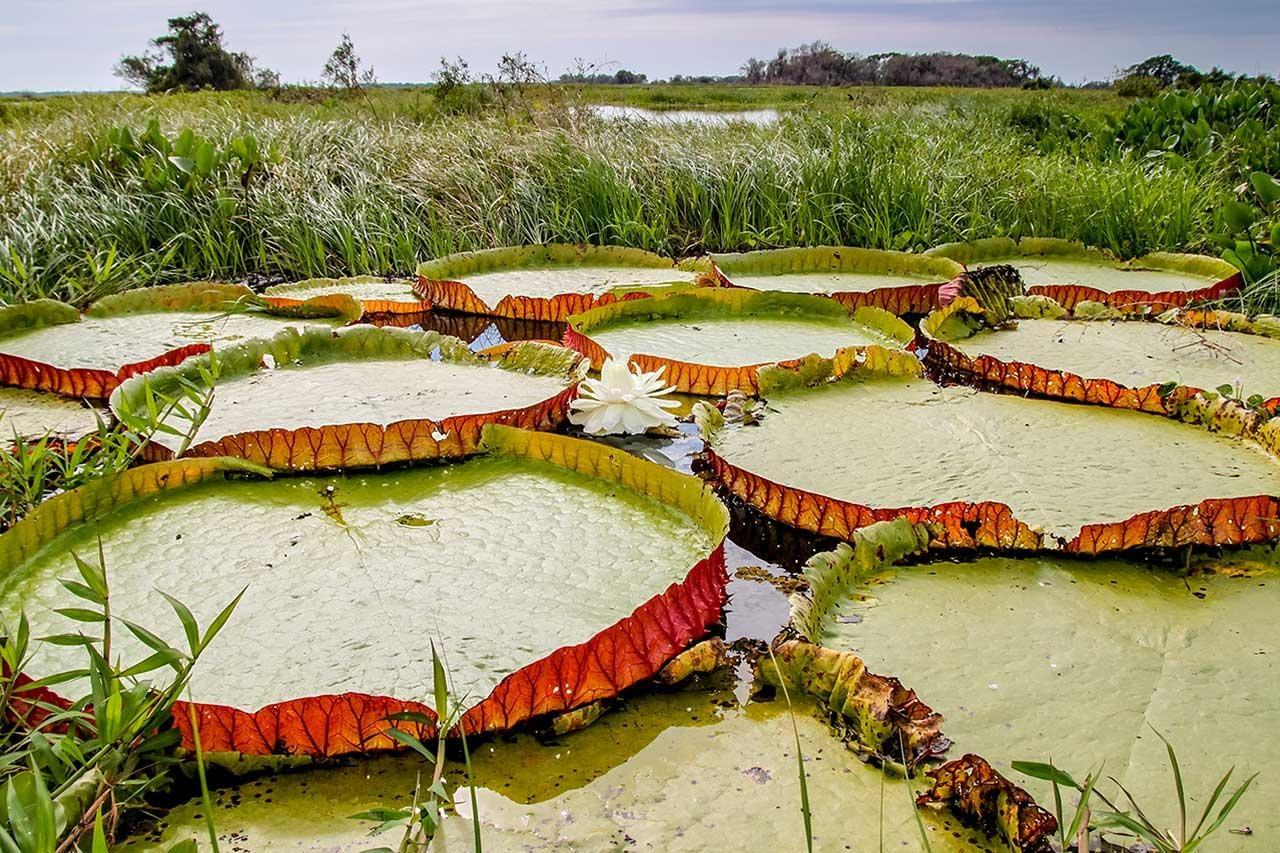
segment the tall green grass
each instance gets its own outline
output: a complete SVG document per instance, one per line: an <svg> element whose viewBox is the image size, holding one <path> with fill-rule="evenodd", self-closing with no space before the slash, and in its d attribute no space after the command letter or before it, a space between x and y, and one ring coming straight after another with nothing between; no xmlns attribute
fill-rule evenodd
<svg viewBox="0 0 1280 853"><path fill-rule="evenodd" d="M674 254L827 243L906 249L996 234L1061 236L1098 245L1128 256L1158 249L1200 249L1231 189L1211 173L1123 154L1095 158L1064 150L1043 153L1007 120L1012 96L942 94L935 98L887 97L841 110L802 108L775 126L665 126L602 122L579 110L563 110L531 124L498 117L447 117L411 110L413 94L397 94L404 108L375 119L355 106L289 105L247 96L101 97L0 128L0 299L13 300L49 296L80 302L128 286L193 278L237 279L253 273L294 279L322 275L404 273L424 259L459 250L541 241L623 244ZM147 191L141 176L85 157L88 141L114 125L141 127L154 116L170 134L188 126L213 141L250 133L276 152L268 178L244 187L232 180L198 190Z"/></svg>

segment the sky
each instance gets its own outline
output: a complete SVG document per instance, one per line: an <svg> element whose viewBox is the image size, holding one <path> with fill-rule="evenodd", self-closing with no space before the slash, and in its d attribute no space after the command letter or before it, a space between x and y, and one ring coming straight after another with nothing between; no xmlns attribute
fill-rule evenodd
<svg viewBox="0 0 1280 853"><path fill-rule="evenodd" d="M1182 0L803 0L470 0L458 3L398 0L193 0L193 4L149 0L0 0L0 90L90 90L123 88L111 69L122 54L144 52L149 39L164 31L166 18L201 8L222 25L228 48L249 53L288 82L314 81L344 31L384 82L428 82L443 56L462 56L478 74L493 70L503 52L522 51L556 77L577 61L646 73L654 79L679 74L732 74L751 56L767 58L781 48L821 39L844 51L858 53L951 51L1027 59L1069 83L1109 77L1118 68L1165 52L1204 69L1218 64L1236 72L1280 74L1280 19L1271 0L1240 0L1231 4Z"/></svg>

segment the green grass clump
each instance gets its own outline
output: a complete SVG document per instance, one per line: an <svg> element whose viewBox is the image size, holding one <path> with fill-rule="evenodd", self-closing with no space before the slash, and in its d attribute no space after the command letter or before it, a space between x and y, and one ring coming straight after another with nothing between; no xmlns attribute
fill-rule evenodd
<svg viewBox="0 0 1280 853"><path fill-rule="evenodd" d="M238 279L254 274L293 279L336 275L408 273L422 260L455 251L531 242L578 242L625 245L674 254L836 243L901 250L1000 234L1063 236L1132 256L1150 251L1202 249L1232 186L1216 173L1089 143L1123 105L1110 93L642 86L531 91L528 114L442 115L425 87L376 90L370 103L323 93L201 93L163 96L101 95L42 99L0 127L0 300L53 296L77 303L131 286L187 279ZM269 153L264 171L243 182L237 169L215 169L198 180L161 180L116 158L92 155L114 128L130 127L136 139L153 119L170 142L190 134L217 152L250 137ZM598 121L581 104L602 97L650 106L782 107L784 120L766 127L663 125Z"/></svg>

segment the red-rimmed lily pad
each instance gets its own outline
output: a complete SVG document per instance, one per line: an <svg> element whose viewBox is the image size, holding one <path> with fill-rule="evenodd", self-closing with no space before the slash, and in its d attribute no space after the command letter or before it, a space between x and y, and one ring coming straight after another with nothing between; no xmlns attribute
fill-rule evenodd
<svg viewBox="0 0 1280 853"><path fill-rule="evenodd" d="M819 640L826 646L865 656L915 684L944 716L946 731L958 750L976 752L1047 804L1054 796L1048 783L1023 777L1010 769L1012 760L1052 762L1079 778L1106 762L1100 789L1118 803L1124 799L1106 777L1120 779L1159 826L1175 826L1178 818L1165 747L1151 727L1174 744L1193 816L1199 814L1210 791L1230 766L1236 768L1228 793L1255 772L1261 772L1227 826L1251 826L1252 837L1219 831L1207 845L1214 850L1269 849L1280 836L1280 823L1271 804L1280 792L1280 782L1265 772L1280 756L1271 732L1280 721L1280 709L1271 696L1279 647L1268 617L1280 604L1276 553L1268 549L1192 560L1189 575L1115 560L1077 561L1047 555L1017 559L990 557L968 563L940 562L886 569L878 566L856 578L843 601L832 607Z"/></svg>
<svg viewBox="0 0 1280 853"><path fill-rule="evenodd" d="M929 363L948 378L987 383L1019 391L1088 402L1101 402L1165 414L1175 413L1186 395L1226 388L1226 394L1254 407L1273 411L1280 403L1280 320L1211 311L1170 310L1156 320L1130 319L1135 315L1069 313L1043 296L1014 300L1017 320L993 328L978 318L978 306L963 298L927 317L920 329L928 339Z"/></svg>
<svg viewBox="0 0 1280 853"><path fill-rule="evenodd" d="M97 412L80 401L47 392L0 386L0 442L6 442L16 438L38 438L47 435L64 440L74 440L96 431L99 421Z"/></svg>
<svg viewBox="0 0 1280 853"><path fill-rule="evenodd" d="M661 371L664 381L680 392L720 396L734 390L756 393L759 367L774 363L794 363L810 354L831 356L841 348L871 345L902 347L910 343L914 334L904 322L880 309L859 308L853 317L835 300L807 295L728 289L704 288L650 299L614 303L571 318L565 343L589 357L597 370L607 357L629 361L646 371Z"/></svg>
<svg viewBox="0 0 1280 853"><path fill-rule="evenodd" d="M930 249L926 254L955 260L968 266L1010 264L1017 268L1032 294L1049 296L1070 309L1082 301L1093 301L1123 310L1146 311L1183 306L1195 301L1217 299L1241 288L1242 279L1238 271L1227 262L1209 256L1160 252L1125 261L1104 252L1061 239L1025 237L1016 242L1008 238L994 238L966 243L948 244Z"/></svg>
<svg viewBox="0 0 1280 853"><path fill-rule="evenodd" d="M456 465L347 477L235 482L226 475L252 467L232 460L181 460L144 466L51 499L0 538L6 612L25 606L36 632L61 631L66 619L52 611L68 601L56 579L71 571L70 552L93 553L101 541L116 610L167 635L181 630L156 587L181 595L203 621L247 585L248 589L227 626L197 666L192 684L203 747L210 751L330 755L395 747L386 716L431 695L431 642L448 653L453 692L468 708L459 725L469 733L503 730L535 717L588 705L650 677L719 619L727 581L722 547L727 511L698 480L592 442L492 425L486 428L486 454ZM61 647L41 647L29 668L34 676L70 663ZM178 707L174 718L191 744L187 708Z"/></svg>
<svg viewBox="0 0 1280 853"><path fill-rule="evenodd" d="M189 443L188 456L235 456L277 469L312 470L364 467L399 462L458 457L476 452L484 425L497 422L529 429L554 429L564 422L586 364L577 354L563 348L530 342L515 344L489 359L475 355L459 339L423 332L363 325L340 330L286 331L269 340L253 341L217 354L219 373L208 413ZM158 401L181 398L183 385L206 388L207 356L129 380L111 395L114 412L141 415ZM170 458L186 444L192 424L174 413L167 420L175 433L161 432L152 437L151 459Z"/></svg>
<svg viewBox="0 0 1280 853"><path fill-rule="evenodd" d="M805 530L847 539L854 529L899 516L928 524L940 544L961 548L1032 549L1057 546L1088 553L1125 549L1270 541L1280 537L1280 462L1260 446L1172 420L1104 406L1086 406L936 385L921 377L922 366L904 352L873 360L867 354L805 371L769 368L762 373L762 392L768 403L761 425L730 425L706 405L700 412L708 445L703 473L767 515ZM835 375L844 379L814 386L811 379Z"/></svg>
<svg viewBox="0 0 1280 853"><path fill-rule="evenodd" d="M524 319L562 321L571 315L619 299L645 296L650 290L691 285L710 272L695 261L680 264L645 251L630 248L551 244L504 248L451 255L419 265L416 293L439 309Z"/></svg>
<svg viewBox="0 0 1280 853"><path fill-rule="evenodd" d="M421 314L431 309L431 303L418 296L413 289L414 282L407 279L389 279L373 276L355 276L339 278L319 278L268 287L261 294L268 304L277 307L294 307L313 299L338 295L347 295L360 303L365 316L413 314Z"/></svg>
<svg viewBox="0 0 1280 853"><path fill-rule="evenodd" d="M40 389L74 397L105 398L122 380L161 366L176 364L193 355L254 338L268 337L286 327L342 324L360 312L347 298L305 304L289 311L272 312L247 288L236 285L199 283L145 288L127 292L96 302L83 316L71 306L43 299L0 309L0 385Z"/></svg>
<svg viewBox="0 0 1280 853"><path fill-rule="evenodd" d="M851 310L863 306L880 307L896 315L927 312L938 305L940 285L952 280L964 271L961 265L949 259L902 252L861 248L824 246L820 247L765 250L736 254L715 254L711 256L720 284L760 290L829 295Z"/></svg>

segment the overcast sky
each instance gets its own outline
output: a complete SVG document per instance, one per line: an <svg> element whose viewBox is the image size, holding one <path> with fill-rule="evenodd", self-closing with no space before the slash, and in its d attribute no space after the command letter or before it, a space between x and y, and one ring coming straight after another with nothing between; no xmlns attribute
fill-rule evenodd
<svg viewBox="0 0 1280 853"><path fill-rule="evenodd" d="M857 53L947 51L1025 58L1069 82L1107 77L1118 67L1164 52L1206 69L1216 64L1244 73L1280 73L1280 20L1274 0L1239 0L1231 4L1177 0L799 0L471 0L455 3L403 0L215 0L195 4L147 0L0 0L0 90L120 89L111 69L121 54L142 52L170 17L202 7L222 25L229 48L248 52L292 82L314 80L343 31L351 33L360 54L374 65L381 81L427 81L443 55L461 55L477 72L491 71L501 53L522 50L557 75L580 57L590 63L613 63L658 78L677 74L733 74L748 56L768 57L778 48L822 38L843 50Z"/></svg>

